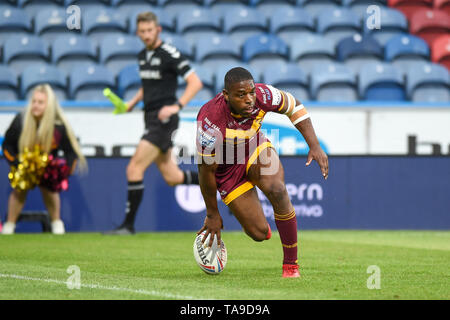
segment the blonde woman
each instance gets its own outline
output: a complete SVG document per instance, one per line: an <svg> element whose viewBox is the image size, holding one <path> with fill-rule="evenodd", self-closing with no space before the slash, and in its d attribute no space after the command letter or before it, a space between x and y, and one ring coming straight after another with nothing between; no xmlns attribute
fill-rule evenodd
<svg viewBox="0 0 450 320"><path fill-rule="evenodd" d="M48 84L43 84L35 87L32 93L32 97L24 111L16 115L5 135L3 146L3 153L10 165L18 166L18 155L23 152L25 148L32 150L35 145L39 145L43 151L56 157L58 153L62 151L69 167L73 174L78 158L80 170L87 168L86 159L82 154L78 143L71 127L67 121L52 89ZM59 192L55 192L44 187L39 186L43 199L44 203L50 215L52 231L55 234L65 234L65 229L64 224L60 217L60 197ZM14 189L9 196L7 221L3 227L2 234L14 234L16 222L24 206L27 194L27 192Z"/></svg>

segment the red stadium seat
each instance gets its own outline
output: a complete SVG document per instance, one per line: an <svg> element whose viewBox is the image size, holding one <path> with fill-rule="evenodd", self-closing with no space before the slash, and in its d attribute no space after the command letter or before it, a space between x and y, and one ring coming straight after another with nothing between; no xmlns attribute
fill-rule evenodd
<svg viewBox="0 0 450 320"><path fill-rule="evenodd" d="M427 42L430 47L435 39L442 35L448 34L450 31L450 18L445 12L437 10L420 10L414 14L410 22L410 32L422 38Z"/></svg>
<svg viewBox="0 0 450 320"><path fill-rule="evenodd" d="M431 49L432 47L432 61L444 65L450 72L450 34L446 34L448 35L443 35L436 39L433 43Z"/></svg>
<svg viewBox="0 0 450 320"><path fill-rule="evenodd" d="M388 0L388 5L403 12L407 17L410 22L411 18L414 13L419 10L424 9L430 9L432 8L433 0Z"/></svg>
<svg viewBox="0 0 450 320"><path fill-rule="evenodd" d="M434 3L434 8L445 12L450 16L450 0L435 0Z"/></svg>

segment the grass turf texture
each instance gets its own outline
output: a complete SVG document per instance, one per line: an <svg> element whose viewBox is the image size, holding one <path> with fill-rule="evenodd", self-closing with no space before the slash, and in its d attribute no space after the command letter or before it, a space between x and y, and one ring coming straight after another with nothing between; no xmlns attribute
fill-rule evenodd
<svg viewBox="0 0 450 320"><path fill-rule="evenodd" d="M205 275L197 266L193 257L192 248L195 232L151 233L139 233L134 236L105 236L95 233L71 233L61 236L46 234L17 234L10 236L0 236L0 299L213 299L251 299L290 300L313 299L450 299L450 232L394 231L303 231L299 233L301 274L301 279L281 279L282 252L278 233L274 232L271 240L258 243L253 241L241 232L224 232L222 236L228 250L228 263L224 272L216 276ZM66 272L70 265L77 265L81 271L81 290L70 290L65 283L71 275ZM367 267L377 265L381 271L381 288L369 290L367 286Z"/></svg>

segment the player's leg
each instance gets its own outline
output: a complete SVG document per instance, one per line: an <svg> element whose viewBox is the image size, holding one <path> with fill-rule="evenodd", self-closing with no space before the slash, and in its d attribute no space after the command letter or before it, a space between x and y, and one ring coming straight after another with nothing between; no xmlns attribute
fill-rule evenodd
<svg viewBox="0 0 450 320"><path fill-rule="evenodd" d="M65 232L64 224L60 218L60 207L61 209L60 200L60 194L57 192L53 192L43 187L39 187L45 205L47 209L50 216L51 222L52 233L57 234L64 234Z"/></svg>
<svg viewBox="0 0 450 320"><path fill-rule="evenodd" d="M264 213L255 188L252 188L240 195L229 203L228 206L232 213L240 223L247 235L256 241L261 241L269 239L271 233L269 225L264 215Z"/></svg>
<svg viewBox="0 0 450 320"><path fill-rule="evenodd" d="M146 169L150 166L160 153L160 149L156 145L145 139L141 139L136 150L129 163L126 170L127 179L128 183L127 194L126 213L125 218L121 225L117 229L103 233L110 235L125 235L134 233L134 225L137 212L143 197L144 187L143 180Z"/></svg>
<svg viewBox="0 0 450 320"><path fill-rule="evenodd" d="M282 243L284 256L283 261L283 276L290 277L298 277L298 251L297 224L296 215L285 186L284 177L284 169L275 151L271 148L266 148L260 151L258 156L248 169L248 178L253 183L265 194L273 206L275 221L280 237Z"/></svg>
<svg viewBox="0 0 450 320"><path fill-rule="evenodd" d="M2 234L13 234L15 229L16 222L25 204L26 197L27 193L26 191L20 191L13 189L9 197L8 202L8 212L7 221L3 227Z"/></svg>
<svg viewBox="0 0 450 320"><path fill-rule="evenodd" d="M164 179L168 185L173 186L180 184L199 184L198 179L198 173L188 170L184 171L180 169L175 161L172 157L172 148L169 148L167 152L159 154L156 159L155 162Z"/></svg>

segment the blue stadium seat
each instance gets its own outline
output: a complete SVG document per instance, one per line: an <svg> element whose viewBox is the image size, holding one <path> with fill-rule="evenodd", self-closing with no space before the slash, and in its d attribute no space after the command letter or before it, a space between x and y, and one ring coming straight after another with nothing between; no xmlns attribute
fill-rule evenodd
<svg viewBox="0 0 450 320"><path fill-rule="evenodd" d="M17 3L18 7L20 7L31 17L36 17L37 13L41 11L51 9L65 9L64 6L64 0L18 0Z"/></svg>
<svg viewBox="0 0 450 320"><path fill-rule="evenodd" d="M38 62L47 62L49 59L49 52L47 43L38 37L33 35L30 36L26 35L20 35L16 36L12 36L5 41L3 50L4 54L4 61L19 75L28 65Z"/></svg>
<svg viewBox="0 0 450 320"><path fill-rule="evenodd" d="M263 72L263 82L267 84L272 85L277 88L291 93L297 100L302 101L310 100L309 91L309 86L307 74L303 72L301 68L297 65L293 63L275 63L277 64L272 64L265 68Z"/></svg>
<svg viewBox="0 0 450 320"><path fill-rule="evenodd" d="M235 67L242 67L248 70L252 75L254 79L255 83L261 82L261 73L263 73L258 71L259 70L254 70L250 65L240 62L242 63L232 64L225 64L218 67L215 71L215 94L221 92L224 87L224 78L227 72L231 69Z"/></svg>
<svg viewBox="0 0 450 320"><path fill-rule="evenodd" d="M389 64L380 62L369 62L371 63L366 63L359 73L359 89L360 97L365 100L384 101L401 101L405 100L406 96L403 77L401 72L395 67Z"/></svg>
<svg viewBox="0 0 450 320"><path fill-rule="evenodd" d="M357 15L348 9L342 8L335 9L327 9L320 13L317 18L317 31L322 34L327 38L333 40L335 44L344 38L349 36L353 36L355 33L359 33L361 30L361 24L360 20Z"/></svg>
<svg viewBox="0 0 450 320"><path fill-rule="evenodd" d="M315 18L322 12L325 10L330 9L337 9L341 5L340 0L297 0L297 5L302 5L305 10L306 10Z"/></svg>
<svg viewBox="0 0 450 320"><path fill-rule="evenodd" d="M406 83L407 81L407 89L408 97L414 102L444 102L448 103L450 100L450 90L449 73L447 69L441 65L427 62L416 63L415 67L408 69Z"/></svg>
<svg viewBox="0 0 450 320"><path fill-rule="evenodd" d="M363 20L367 12L367 8L372 5L375 5L381 8L387 6L387 0L342 0L342 6L347 7L357 14L360 19Z"/></svg>
<svg viewBox="0 0 450 320"><path fill-rule="evenodd" d="M140 11L151 11L155 10L158 4L158 0L111 0L111 6L114 7L121 12L129 16L130 16L130 14L139 10Z"/></svg>
<svg viewBox="0 0 450 320"><path fill-rule="evenodd" d="M193 46L185 39L181 36L177 34L168 34L163 32L161 35L161 39L165 42L174 46L183 55L189 59L192 60L194 59L194 53Z"/></svg>
<svg viewBox="0 0 450 320"><path fill-rule="evenodd" d="M105 67L101 65L91 64L77 64L72 70L69 76L70 92L71 98L75 100L92 101L107 101L107 98L103 94L103 88L108 87L115 91L115 79L113 74Z"/></svg>
<svg viewBox="0 0 450 320"><path fill-rule="evenodd" d="M150 10L152 12L158 17L158 21L164 31L175 32L175 25L173 16L169 14L165 11L159 8L140 7L140 8L131 10L129 14L128 13L129 19L129 32L135 35L137 28L136 20L138 15L142 12Z"/></svg>
<svg viewBox="0 0 450 320"><path fill-rule="evenodd" d="M185 14L195 10L198 9L202 8L202 4L201 1L193 0L160 0L159 6L163 8L165 12L170 12L174 17L183 13Z"/></svg>
<svg viewBox="0 0 450 320"><path fill-rule="evenodd" d="M401 34L408 33L408 23L406 18L402 12L398 10L392 8L386 7L380 7L380 29L373 28L369 29L367 21L369 19L369 15L366 13L363 20L364 34L370 35L376 39L380 44L384 46L392 37Z"/></svg>
<svg viewBox="0 0 450 320"><path fill-rule="evenodd" d="M358 72L360 68L369 62L380 62L383 58L383 49L377 41L373 38L369 36L362 36L357 34L352 37L345 38L340 41L337 45L337 52L338 60L345 63L347 65L355 72Z"/></svg>
<svg viewBox="0 0 450 320"><path fill-rule="evenodd" d="M87 34L94 41L98 43L101 39L108 35L124 35L128 32L127 25L127 17L114 9L108 8L102 9L92 8L82 11L82 25L83 33Z"/></svg>
<svg viewBox="0 0 450 320"><path fill-rule="evenodd" d="M16 8L7 6L9 7L2 7L5 9L0 11L0 43L4 43L10 36L17 36L21 34L32 33L32 26L30 17L21 9Z"/></svg>
<svg viewBox="0 0 450 320"><path fill-rule="evenodd" d="M119 72L118 77L118 94L126 101L130 100L134 97L136 93L142 86L141 79L139 73L139 67L137 63L131 64L125 67Z"/></svg>
<svg viewBox="0 0 450 320"><path fill-rule="evenodd" d="M213 12L208 9L194 9L194 10L186 12L181 13L176 16L177 26L177 32L183 35L190 43L194 44L198 39L203 38L219 35L221 31L220 21Z"/></svg>
<svg viewBox="0 0 450 320"><path fill-rule="evenodd" d="M277 10L284 10L295 9L294 4L295 4L293 1L289 0L264 0L260 1L258 0L254 1L250 0L251 4L249 5L254 7L268 19L270 19Z"/></svg>
<svg viewBox="0 0 450 320"><path fill-rule="evenodd" d="M58 100L67 100L67 81L66 76L61 70L54 66L46 64L36 64L26 68L23 72L21 76L21 89L20 87L21 98L27 100L32 90L35 86L39 84L46 83L50 84L54 90Z"/></svg>
<svg viewBox="0 0 450 320"><path fill-rule="evenodd" d="M405 72L411 68L415 67L416 62L429 61L430 59L430 51L426 42L422 39L415 36L411 35L404 34L404 35L395 36L388 41L385 47L385 60L389 61L401 70Z"/></svg>
<svg viewBox="0 0 450 320"><path fill-rule="evenodd" d="M342 64L331 63L329 64L324 64L316 66L311 74L311 94L314 99L318 101L349 102L353 102L358 100L358 95L356 77L355 73L348 67Z"/></svg>
<svg viewBox="0 0 450 320"><path fill-rule="evenodd" d="M215 6L223 6L221 5L230 6L243 5L248 6L250 0L203 0L203 2L202 2L204 6L214 7Z"/></svg>
<svg viewBox="0 0 450 320"><path fill-rule="evenodd" d="M71 5L76 5L80 6L82 10L87 9L89 9L93 7L97 7L97 8L101 6L103 7L110 6L111 4L111 0L65 0L64 6L67 7Z"/></svg>
<svg viewBox="0 0 450 320"><path fill-rule="evenodd" d="M222 35L205 38L202 38L197 41L196 46L196 62L208 67L213 68L218 65L225 63L237 63L241 60L240 56L240 52L237 46L227 35Z"/></svg>
<svg viewBox="0 0 450 320"><path fill-rule="evenodd" d="M258 70L264 69L267 65L278 61L287 62L288 60L288 47L282 39L272 34L257 34L259 35L252 36L245 41L243 45L242 56L244 62L249 63L252 68Z"/></svg>
<svg viewBox="0 0 450 320"><path fill-rule="evenodd" d="M34 20L35 30L36 35L40 37L50 43L57 37L62 35L66 35L69 31L67 28L66 19L67 19L65 10L61 8L55 8L49 9L40 10L37 14Z"/></svg>
<svg viewBox="0 0 450 320"><path fill-rule="evenodd" d="M116 36L110 35L101 40L99 48L100 59L100 63L104 64L107 68L115 74L118 74L120 70L126 66L136 62L138 53L145 47L141 40L136 36L127 35L123 36L122 35Z"/></svg>
<svg viewBox="0 0 450 320"><path fill-rule="evenodd" d="M67 36L61 36L55 39L52 46L52 62L68 74L75 65L86 62L93 63L97 61L97 49L88 37L75 34Z"/></svg>
<svg viewBox="0 0 450 320"><path fill-rule="evenodd" d="M270 28L271 32L283 39L286 43L290 43L292 39L300 36L305 33L310 33L315 31L314 21L312 17L308 12L300 8L281 8L274 11L270 18Z"/></svg>
<svg viewBox="0 0 450 320"><path fill-rule="evenodd" d="M201 80L203 84L203 88L195 95L194 100L207 101L213 98L216 94L214 91L214 84L215 86L214 77L214 73L209 68L198 65L192 65L196 73ZM178 77L177 97L180 97L183 93L186 87L186 81L182 77Z"/></svg>
<svg viewBox="0 0 450 320"><path fill-rule="evenodd" d="M302 69L308 74L311 72L315 65L320 64L334 62L336 54L335 51L335 47L333 43L320 35L314 34L304 35L297 37L294 42L291 43L290 54L290 60L299 64Z"/></svg>
<svg viewBox="0 0 450 320"><path fill-rule="evenodd" d="M257 10L250 8L241 8L237 7L229 10L225 12L222 16L224 24L224 32L228 34L240 48L246 40L250 37L260 33L268 31L266 19L261 19L261 15Z"/></svg>
<svg viewBox="0 0 450 320"><path fill-rule="evenodd" d="M18 81L17 76L13 70L4 65L0 65L0 101L15 101L19 98L18 89Z"/></svg>

